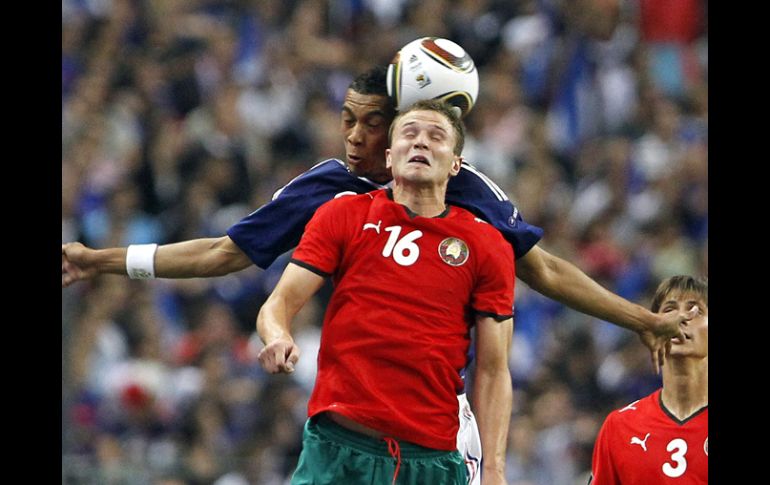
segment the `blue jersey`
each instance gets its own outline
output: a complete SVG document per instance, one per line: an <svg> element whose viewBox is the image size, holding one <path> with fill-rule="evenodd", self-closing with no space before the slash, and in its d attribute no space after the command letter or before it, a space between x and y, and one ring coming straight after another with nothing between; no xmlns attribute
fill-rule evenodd
<svg viewBox="0 0 770 485"><path fill-rule="evenodd" d="M308 222L320 205L342 194L352 193L359 194L387 187L351 173L343 162L337 159L330 159L319 163L294 179L274 194L272 200L228 229L227 234L256 265L265 269L282 254L297 246ZM463 162L459 174L449 180L446 197L447 203L464 208L497 228L513 248L515 258L521 257L539 241L543 232L541 228L527 224L502 190L472 165Z"/></svg>

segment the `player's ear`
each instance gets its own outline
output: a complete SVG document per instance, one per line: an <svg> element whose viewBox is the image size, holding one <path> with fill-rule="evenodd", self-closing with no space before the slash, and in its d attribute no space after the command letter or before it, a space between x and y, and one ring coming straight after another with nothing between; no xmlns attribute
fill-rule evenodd
<svg viewBox="0 0 770 485"><path fill-rule="evenodd" d="M458 155L455 155L452 161L452 163L450 169L450 176L455 176L459 173L461 166L462 161L462 157Z"/></svg>
<svg viewBox="0 0 770 485"><path fill-rule="evenodd" d="M392 168L391 155L391 150L388 148L386 148L385 152L386 158L385 156L386 165L386 169L390 169Z"/></svg>

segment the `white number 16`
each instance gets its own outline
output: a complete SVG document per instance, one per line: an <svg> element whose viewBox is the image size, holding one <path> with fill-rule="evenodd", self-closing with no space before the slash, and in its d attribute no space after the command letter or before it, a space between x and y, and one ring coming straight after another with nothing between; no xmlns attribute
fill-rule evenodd
<svg viewBox="0 0 770 485"><path fill-rule="evenodd" d="M399 239L402 227L400 226L391 226L383 229L391 233L381 254L386 258L392 256L396 263L403 266L410 266L419 258L419 247L413 242L423 235L422 231L417 230L407 233L403 238Z"/></svg>

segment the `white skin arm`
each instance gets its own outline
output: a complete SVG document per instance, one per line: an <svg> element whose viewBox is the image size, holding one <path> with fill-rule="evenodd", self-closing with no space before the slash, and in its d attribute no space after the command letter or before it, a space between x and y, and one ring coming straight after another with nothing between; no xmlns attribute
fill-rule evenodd
<svg viewBox="0 0 770 485"><path fill-rule="evenodd" d="M512 385L508 365L508 358L513 329L513 320L509 319L499 322L490 317L476 316L476 362L472 395L472 404L478 425L483 452L482 467L482 485L505 484L505 462L508 431L512 407Z"/></svg>
<svg viewBox="0 0 770 485"><path fill-rule="evenodd" d="M655 371L659 373L665 359L666 350L670 347L672 337L679 336L683 339L681 324L692 317L685 311L656 314L611 292L604 288L574 265L545 251L536 245L516 261L516 275L532 288L542 294L581 312L634 331L638 334L646 347L650 350Z"/></svg>
<svg viewBox="0 0 770 485"><path fill-rule="evenodd" d="M185 278L221 276L242 270L250 266L252 262L228 236L217 238L198 239L158 246L154 260L156 278ZM101 274L113 274L126 275L126 247L98 249L89 248L78 242L62 244L62 288L79 281L89 279Z"/></svg>
<svg viewBox="0 0 770 485"><path fill-rule="evenodd" d="M261 366L269 373L292 373L300 355L300 350L295 343L291 335L291 322L294 317L310 298L320 289L324 282L324 277L295 264L290 263L285 270L276 287L260 310L256 321L257 331L265 346L259 353L258 358Z"/></svg>

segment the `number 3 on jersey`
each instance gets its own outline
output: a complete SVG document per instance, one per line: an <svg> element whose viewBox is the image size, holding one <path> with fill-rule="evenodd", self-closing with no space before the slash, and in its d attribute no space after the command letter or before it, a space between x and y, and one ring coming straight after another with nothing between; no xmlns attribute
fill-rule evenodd
<svg viewBox="0 0 770 485"><path fill-rule="evenodd" d="M392 255L395 262L403 266L409 266L415 263L419 256L420 251L415 241L423 235L422 231L417 230L407 233L403 238L399 239L402 228L401 226L390 226L383 229L390 233L389 237L382 252L383 257L389 257Z"/></svg>
<svg viewBox="0 0 770 485"><path fill-rule="evenodd" d="M668 463L663 463L662 470L665 475L674 478L680 477L687 470L687 462L685 458L685 455L688 449L686 441L680 438L677 438L670 441L667 446L666 450L672 453L670 459L675 462L674 466Z"/></svg>

